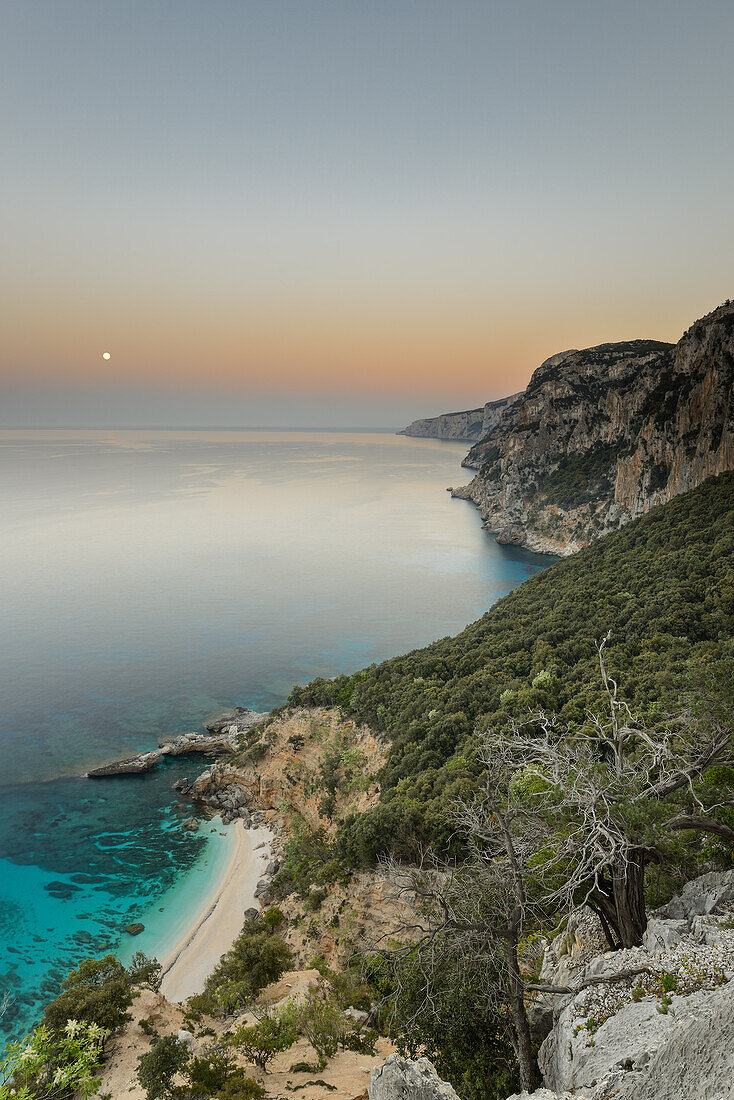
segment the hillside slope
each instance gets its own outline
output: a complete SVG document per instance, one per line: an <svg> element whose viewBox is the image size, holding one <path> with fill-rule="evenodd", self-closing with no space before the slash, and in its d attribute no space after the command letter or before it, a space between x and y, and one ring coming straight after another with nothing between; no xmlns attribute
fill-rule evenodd
<svg viewBox="0 0 734 1100"><path fill-rule="evenodd" d="M501 415L496 426L469 453L464 465L480 468L471 483L453 493L478 505L486 525L503 542L561 555L572 553L596 538L703 482L708 476L734 468L734 304L728 302L694 324L675 346L639 340L565 352L548 359L535 371L524 394Z"/></svg>
<svg viewBox="0 0 734 1100"><path fill-rule="evenodd" d="M727 473L672 501L524 582L458 635L356 673L295 688L289 702L296 707L332 707L389 739L391 747L381 776L381 803L342 823L338 850L351 862L365 865L386 849L409 854L419 842L449 843L450 831L444 810L471 786L474 774L470 744L475 727L498 727L541 706L580 726L602 701L595 642L612 630L607 659L626 699L652 717L664 707L676 708L692 674L714 661L731 655L734 630L734 474Z"/></svg>

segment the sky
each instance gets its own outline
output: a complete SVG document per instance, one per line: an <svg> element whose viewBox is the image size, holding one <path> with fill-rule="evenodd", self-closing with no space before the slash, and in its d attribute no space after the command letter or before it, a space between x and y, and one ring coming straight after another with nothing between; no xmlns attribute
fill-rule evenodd
<svg viewBox="0 0 734 1100"><path fill-rule="evenodd" d="M289 0L0 0L0 385L0 425L400 426L415 417L471 407L522 388L541 360L566 348L641 337L675 341L694 320L734 294L734 64L734 4L726 0Z"/></svg>

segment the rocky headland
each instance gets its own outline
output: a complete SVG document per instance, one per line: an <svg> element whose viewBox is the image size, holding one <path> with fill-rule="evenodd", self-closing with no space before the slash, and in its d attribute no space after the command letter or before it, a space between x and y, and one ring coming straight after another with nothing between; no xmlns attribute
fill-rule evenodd
<svg viewBox="0 0 734 1100"><path fill-rule="evenodd" d="M224 756L234 754L241 746L243 736L268 718L268 712L257 712L247 708L237 707L204 724L205 732L192 732L160 738L158 748L120 759L87 772L86 777L95 779L121 775L133 775L148 772L165 758L186 755Z"/></svg>
<svg viewBox="0 0 734 1100"><path fill-rule="evenodd" d="M498 403L492 424L468 453L463 465L479 471L468 485L451 490L453 496L472 501L499 542L565 557L593 540L703 482L708 477L734 468L734 303L728 302L693 324L676 345L643 339L557 353L536 369L524 393ZM454 413L417 424L430 426L424 431L411 424L405 434L428 434L432 423L439 438L462 438L437 433L450 430ZM466 429L456 420L456 433Z"/></svg>
<svg viewBox="0 0 734 1100"><path fill-rule="evenodd" d="M442 414L436 417L420 419L413 422L399 433L407 436L421 438L432 438L450 441L478 441L484 438L499 425L502 417L523 394L517 393L508 397L488 402L483 406L473 410Z"/></svg>

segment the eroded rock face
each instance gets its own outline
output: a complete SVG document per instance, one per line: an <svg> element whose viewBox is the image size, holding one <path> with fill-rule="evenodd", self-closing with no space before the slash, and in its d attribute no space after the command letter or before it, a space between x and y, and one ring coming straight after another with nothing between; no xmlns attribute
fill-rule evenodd
<svg viewBox="0 0 734 1100"><path fill-rule="evenodd" d="M656 915L669 921L674 920L690 922L693 918L719 912L723 906L730 902L734 902L734 870L720 872L713 872L699 877L687 883L678 895L671 900L668 904L658 911Z"/></svg>
<svg viewBox="0 0 734 1100"><path fill-rule="evenodd" d="M499 412L496 425L471 450L464 464L480 469L472 483L452 491L454 496L473 501L479 508L486 525L502 542L560 555L572 553L596 538L734 466L734 304L728 302L694 324L675 346L653 341L638 340L561 353L543 362L518 400Z"/></svg>
<svg viewBox="0 0 734 1100"><path fill-rule="evenodd" d="M658 1049L641 1069L619 1081L614 1100L726 1100L734 1095L734 988L731 983L710 995L699 1005L691 1005L675 1019L666 1043Z"/></svg>
<svg viewBox="0 0 734 1100"><path fill-rule="evenodd" d="M388 1057L384 1064L372 1071L368 1088L369 1100L459 1100L458 1095L450 1084L441 1080L431 1062L424 1057L414 1060L404 1058L396 1053Z"/></svg>
<svg viewBox="0 0 734 1100"><path fill-rule="evenodd" d="M231 737L248 731L269 717L267 712L257 712L248 708L236 707L204 722L204 728L211 734L224 734Z"/></svg>

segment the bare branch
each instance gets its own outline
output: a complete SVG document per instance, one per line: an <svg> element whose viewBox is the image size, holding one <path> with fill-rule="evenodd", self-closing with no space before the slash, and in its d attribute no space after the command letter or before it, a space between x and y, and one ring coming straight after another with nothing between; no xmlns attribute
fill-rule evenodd
<svg viewBox="0 0 734 1100"><path fill-rule="evenodd" d="M659 973L657 969L649 964L619 971L613 974L591 977L572 986L557 986L541 983L525 983L525 990L550 994L569 995L575 996L586 989L601 984L609 984L628 980L643 973Z"/></svg>
<svg viewBox="0 0 734 1100"><path fill-rule="evenodd" d="M15 1001L15 997L11 992L6 990L0 993L0 1020L3 1017Z"/></svg>
<svg viewBox="0 0 734 1100"><path fill-rule="evenodd" d="M734 829L727 826L713 819L692 815L680 815L665 821L664 827L675 830L691 829L711 833L720 836L734 843Z"/></svg>

